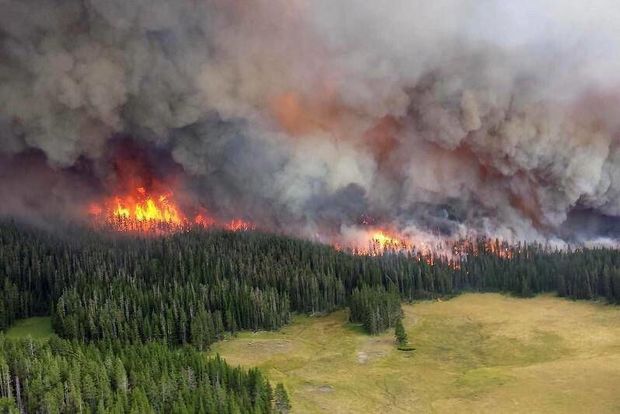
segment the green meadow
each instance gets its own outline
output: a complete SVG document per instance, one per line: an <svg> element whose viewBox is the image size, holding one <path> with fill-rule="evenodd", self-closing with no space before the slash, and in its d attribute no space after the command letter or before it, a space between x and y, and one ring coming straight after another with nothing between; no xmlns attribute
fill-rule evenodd
<svg viewBox="0 0 620 414"><path fill-rule="evenodd" d="M32 337L34 339L48 339L53 333L50 317L32 317L30 318L22 319L17 321L6 331L5 336L11 339L19 339L28 337Z"/></svg>
<svg viewBox="0 0 620 414"><path fill-rule="evenodd" d="M411 353L396 350L392 331L379 336L367 336L359 327L348 323L346 310L321 317L299 316L288 326L277 332L244 333L215 345L213 351L221 354L229 363L262 368L273 382L282 381L288 388L295 413L458 413L465 412L488 413L620 413L620 308L592 302L575 302L550 296L523 299L494 294L465 294L448 301L429 301L403 306L405 314L404 324L411 343L417 349Z"/></svg>

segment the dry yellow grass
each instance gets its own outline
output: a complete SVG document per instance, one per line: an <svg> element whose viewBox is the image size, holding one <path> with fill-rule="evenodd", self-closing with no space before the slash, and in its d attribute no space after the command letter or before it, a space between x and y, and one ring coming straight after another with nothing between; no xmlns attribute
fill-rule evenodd
<svg viewBox="0 0 620 414"><path fill-rule="evenodd" d="M449 301L420 303L405 306L405 324L411 343L418 349L411 353L396 351L392 332L376 337L365 335L358 327L347 324L344 310L321 318L300 317L279 332L244 333L233 339L218 344L214 349L232 363L263 368L273 381L283 381L289 390L295 413L407 413L411 412L446 413L620 413L620 307L584 302L574 302L549 296L521 299L494 294L466 294Z"/></svg>

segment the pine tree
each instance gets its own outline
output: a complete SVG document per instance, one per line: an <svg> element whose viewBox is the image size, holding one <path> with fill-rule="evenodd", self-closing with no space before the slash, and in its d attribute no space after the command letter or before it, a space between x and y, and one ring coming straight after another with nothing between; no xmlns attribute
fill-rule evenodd
<svg viewBox="0 0 620 414"><path fill-rule="evenodd" d="M20 412L17 407L14 400L10 398L2 397L0 397L0 413L5 414L19 414Z"/></svg>
<svg viewBox="0 0 620 414"><path fill-rule="evenodd" d="M395 327L395 336L396 342L399 347L404 347L408 345L408 337L403 325L402 321L402 317L401 317L397 319Z"/></svg>
<svg viewBox="0 0 620 414"><path fill-rule="evenodd" d="M289 398L287 392L282 383L277 383L274 394L274 404L275 412L279 414L286 414L290 412L291 406Z"/></svg>

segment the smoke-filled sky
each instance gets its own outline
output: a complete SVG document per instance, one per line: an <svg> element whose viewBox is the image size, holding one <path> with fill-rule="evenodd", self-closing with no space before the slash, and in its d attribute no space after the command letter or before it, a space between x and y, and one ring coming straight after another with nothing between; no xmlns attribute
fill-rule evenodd
<svg viewBox="0 0 620 414"><path fill-rule="evenodd" d="M345 236L367 219L402 231L448 235L483 234L521 240L592 235L592 217L612 220L620 214L620 6L616 0L389 0L378 2L355 0L0 0L0 212L39 215L52 210L77 215L77 204L113 189L113 155L125 146L140 148L152 169L183 176L183 192L220 215L241 215L273 229L293 226L297 234L312 235L327 229Z"/></svg>

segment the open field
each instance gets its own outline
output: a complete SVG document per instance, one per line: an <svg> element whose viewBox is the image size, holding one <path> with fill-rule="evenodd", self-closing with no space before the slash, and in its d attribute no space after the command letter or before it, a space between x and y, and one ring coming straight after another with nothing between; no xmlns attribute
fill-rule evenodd
<svg viewBox="0 0 620 414"><path fill-rule="evenodd" d="M16 321L14 325L9 328L6 332L6 338L16 339L25 338L29 336L35 339L48 339L53 333L50 317L33 317Z"/></svg>
<svg viewBox="0 0 620 414"><path fill-rule="evenodd" d="M325 317L297 317L293 324L277 332L242 333L236 338L218 344L213 348L231 363L264 368L271 380L285 382L296 413L399 413L418 412L441 413L477 412L488 413L620 413L620 307L584 302L574 302L549 296L521 299L494 294L465 294L449 301L420 303L405 306L405 325L410 341L418 349L411 353L397 351L393 344L393 331L375 338L362 333L359 327L348 324L346 312L340 311Z"/></svg>

